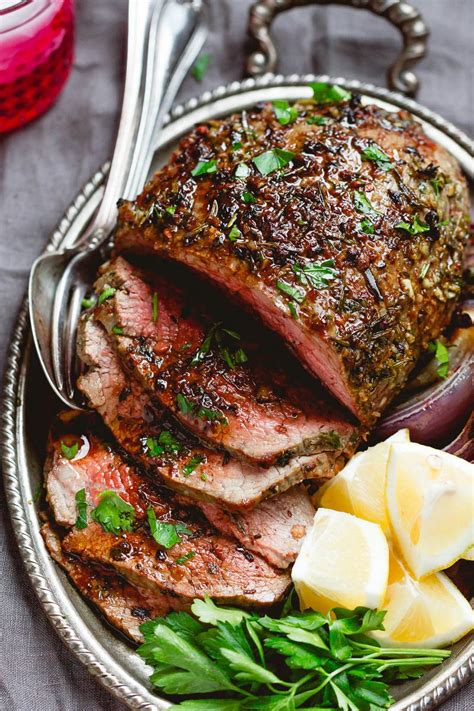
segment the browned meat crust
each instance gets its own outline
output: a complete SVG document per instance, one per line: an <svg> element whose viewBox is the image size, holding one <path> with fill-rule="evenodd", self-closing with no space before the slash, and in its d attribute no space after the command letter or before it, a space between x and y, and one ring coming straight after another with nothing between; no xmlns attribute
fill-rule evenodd
<svg viewBox="0 0 474 711"><path fill-rule="evenodd" d="M302 103L297 121L285 126L278 124L270 105L259 105L252 110L200 126L184 138L168 164L155 175L135 202L122 202L116 234L116 250L155 255L180 262L202 274L244 304L282 336L304 365L365 423L371 424L403 386L420 353L447 323L460 290L462 255L469 225L467 187L455 160L425 135L421 127L407 112L391 113L375 106L360 106L355 96L351 102L323 108ZM295 154L280 170L262 176L252 159L275 147ZM332 260L336 275L324 286L306 275L325 260ZM375 145L389 157L390 163L364 159L363 150ZM199 162L215 161L215 171L192 176ZM317 114L323 116L324 125L307 122Z"/></svg>

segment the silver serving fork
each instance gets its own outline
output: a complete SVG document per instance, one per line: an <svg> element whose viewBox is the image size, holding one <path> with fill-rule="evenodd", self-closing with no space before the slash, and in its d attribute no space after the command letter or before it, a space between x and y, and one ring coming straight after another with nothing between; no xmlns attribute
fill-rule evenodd
<svg viewBox="0 0 474 711"><path fill-rule="evenodd" d="M72 247L59 251L51 251L39 257L32 266L29 284L29 306L33 337L40 361L49 383L59 398L69 407L83 409L75 388L76 368L75 342L82 301L103 258L103 247L108 241L117 217L116 203L119 198L133 199L145 183L164 116L170 108L180 86L201 48L207 33L205 0L130 0L129 5L126 76L121 116L116 144L102 201L94 218Z"/></svg>

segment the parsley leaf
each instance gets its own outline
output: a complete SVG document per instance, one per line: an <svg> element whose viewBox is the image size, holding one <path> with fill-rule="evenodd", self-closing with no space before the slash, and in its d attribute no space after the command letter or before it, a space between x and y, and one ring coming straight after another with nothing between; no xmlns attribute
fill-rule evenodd
<svg viewBox="0 0 474 711"><path fill-rule="evenodd" d="M223 692L224 696L184 701L176 707L193 711L211 711L215 709L293 711L297 708L325 708L355 711L380 711L393 703L387 684L395 678L410 678L418 675L420 666L428 667L439 663L451 653L442 650L384 649L364 633L383 628L384 612L360 608L354 610L336 609L327 615L309 610L302 613L292 607L294 603L291 594L278 617L262 617L234 608L217 606L208 598L194 601L192 609L199 621L184 613L175 613L145 623L140 627L146 642L138 649L139 653L155 670L151 677L152 683L166 692L183 696L206 693L206 684L210 685L209 693Z"/></svg>
<svg viewBox="0 0 474 711"><path fill-rule="evenodd" d="M436 361L438 365L437 369L437 373L440 378L444 379L447 377L449 370L449 353L447 348L440 340L436 339L436 340L430 342L428 346L428 351L434 352Z"/></svg>
<svg viewBox="0 0 474 711"><path fill-rule="evenodd" d="M79 442L74 442L70 447L63 441L61 441L61 452L68 460L72 460L78 454L79 448Z"/></svg>
<svg viewBox="0 0 474 711"><path fill-rule="evenodd" d="M120 327L116 325L115 324L112 328L112 333L116 335L123 335L123 328Z"/></svg>
<svg viewBox="0 0 474 711"><path fill-rule="evenodd" d="M242 194L242 198L244 202L244 203L249 204L256 203L256 199L254 195L250 192L245 190Z"/></svg>
<svg viewBox="0 0 474 711"><path fill-rule="evenodd" d="M205 457L201 455L193 455L186 463L183 468L183 472L184 476L188 476L195 471L198 466L205 461Z"/></svg>
<svg viewBox="0 0 474 711"><path fill-rule="evenodd" d="M242 237L242 234L239 228L234 224L231 229L228 235L229 240L234 241L235 241Z"/></svg>
<svg viewBox="0 0 474 711"><path fill-rule="evenodd" d="M234 173L234 177L241 179L245 178L249 176L251 171L250 167L245 163L244 164L243 162L238 164Z"/></svg>
<svg viewBox="0 0 474 711"><path fill-rule="evenodd" d="M377 166L382 170L387 171L394 167L394 163L392 163L390 158L384 151L380 149L377 145L373 144L363 149L362 154L363 158L370 161L375 162Z"/></svg>
<svg viewBox="0 0 474 711"><path fill-rule="evenodd" d="M211 55L209 53L205 53L198 57L191 70L193 76L198 82L202 82L202 81L207 70L211 59Z"/></svg>
<svg viewBox="0 0 474 711"><path fill-rule="evenodd" d="M321 104L338 103L338 102L350 100L352 96L350 92L337 85L332 85L325 82L311 82L309 85L313 92L313 98L316 104Z"/></svg>
<svg viewBox="0 0 474 711"><path fill-rule="evenodd" d="M332 450L342 449L342 445L340 437L334 430L327 430L321 432L318 437L318 444L322 447Z"/></svg>
<svg viewBox="0 0 474 711"><path fill-rule="evenodd" d="M319 264L315 263L299 264L294 264L292 267L293 272L297 275L301 283L317 289L327 288L329 285L329 281L335 279L338 272L337 271L334 266L334 260L328 259Z"/></svg>
<svg viewBox="0 0 474 711"><path fill-rule="evenodd" d="M189 365L194 366L200 363L208 353L215 349L230 369L247 362L248 358L244 350L237 345L240 340L240 335L232 330L222 327L220 322L213 325L199 348L195 353Z"/></svg>
<svg viewBox="0 0 474 711"><path fill-rule="evenodd" d="M218 421L224 424L228 423L227 418L219 411L210 409L206 407L197 405L193 403L185 396L181 393L176 394L176 401L178 408L183 415L194 415L201 419L212 421Z"/></svg>
<svg viewBox="0 0 474 711"><path fill-rule="evenodd" d="M95 305L96 301L96 297L94 296L89 297L91 298L83 298L81 302L81 305L83 309L88 309Z"/></svg>
<svg viewBox="0 0 474 711"><path fill-rule="evenodd" d="M83 529L87 527L87 509L86 492L84 487L76 492L75 497L76 508L77 514L75 525L75 527L79 529Z"/></svg>
<svg viewBox="0 0 474 711"><path fill-rule="evenodd" d="M371 204L367 196L363 191L355 190L354 193L354 204L356 211L368 215L377 213Z"/></svg>
<svg viewBox="0 0 474 711"><path fill-rule="evenodd" d="M375 228L372 222L367 218L365 218L358 223L358 229L364 233L367 234L374 234L375 230Z"/></svg>
<svg viewBox="0 0 474 711"><path fill-rule="evenodd" d="M192 535L193 532L187 528L184 524L174 524L157 520L155 512L153 508L149 507L147 510L147 518L152 536L157 544L167 549L169 549L181 541L181 535Z"/></svg>
<svg viewBox="0 0 474 711"><path fill-rule="evenodd" d="M328 118L324 116L318 115L315 115L311 116L306 119L306 123L310 125L324 125L328 123Z"/></svg>
<svg viewBox="0 0 474 711"><path fill-rule="evenodd" d="M300 304L304 301L306 294L304 290L297 287L293 286L282 280L277 280L276 285L278 289L295 301Z"/></svg>
<svg viewBox="0 0 474 711"><path fill-rule="evenodd" d="M100 305L113 296L116 292L116 288L108 286L105 286L98 298L98 304Z"/></svg>
<svg viewBox="0 0 474 711"><path fill-rule="evenodd" d="M148 437L146 440L147 451L148 456L159 456L164 453L171 454L176 454L181 450L181 445L169 431L164 430L160 432L159 437Z"/></svg>
<svg viewBox="0 0 474 711"><path fill-rule="evenodd" d="M189 551L189 552L178 558L175 561L176 564L181 565L185 564L188 560L190 560L195 557L196 553L195 551Z"/></svg>
<svg viewBox="0 0 474 711"><path fill-rule="evenodd" d="M244 618L252 618L251 614L245 611L239 609L222 607L216 605L209 596L205 595L204 600L195 599L191 608L192 612L201 622L214 625L220 622L227 622L233 625L238 625Z"/></svg>
<svg viewBox="0 0 474 711"><path fill-rule="evenodd" d="M263 153L255 157L252 162L253 162L261 174L261 175L265 176L277 170L284 168L296 156L293 152L284 150L279 148L274 148Z"/></svg>
<svg viewBox="0 0 474 711"><path fill-rule="evenodd" d="M296 107L289 105L288 101L284 100L274 100L272 104L275 116L278 121L281 125L287 125L294 122L298 116L298 111Z"/></svg>
<svg viewBox="0 0 474 711"><path fill-rule="evenodd" d="M199 161L195 168L191 171L191 175L195 177L206 174L212 174L217 172L217 160L211 160L209 161Z"/></svg>
<svg viewBox="0 0 474 711"><path fill-rule="evenodd" d="M421 233L426 232L430 230L429 226L420 222L416 215L411 224L403 221L396 224L395 228L407 231L409 234L414 235Z"/></svg>
<svg viewBox="0 0 474 711"><path fill-rule="evenodd" d="M135 519L135 509L112 490L106 490L99 495L99 503L97 507L91 511L91 516L94 521L101 525L104 531L118 535L124 531L131 531L133 523Z"/></svg>
<svg viewBox="0 0 474 711"><path fill-rule="evenodd" d="M169 214L170 215L174 215L177 209L177 207L175 206L169 206L165 208L165 212Z"/></svg>

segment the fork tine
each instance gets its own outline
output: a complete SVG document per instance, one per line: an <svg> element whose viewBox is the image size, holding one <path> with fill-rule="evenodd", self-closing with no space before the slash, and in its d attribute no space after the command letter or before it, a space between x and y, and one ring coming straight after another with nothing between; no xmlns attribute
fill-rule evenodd
<svg viewBox="0 0 474 711"><path fill-rule="evenodd" d="M52 312L51 333L51 352L53 372L58 390L65 397L65 391L64 369L65 359L63 330L67 317L67 313L69 308L71 285L71 276L77 259L77 255L67 264L59 281L55 292Z"/></svg>
<svg viewBox="0 0 474 711"><path fill-rule="evenodd" d="M64 322L63 329L63 342L64 364L66 392L70 399L75 400L77 368L76 343L77 326L81 311L81 303L86 291L85 286L81 284L73 286L67 317Z"/></svg>

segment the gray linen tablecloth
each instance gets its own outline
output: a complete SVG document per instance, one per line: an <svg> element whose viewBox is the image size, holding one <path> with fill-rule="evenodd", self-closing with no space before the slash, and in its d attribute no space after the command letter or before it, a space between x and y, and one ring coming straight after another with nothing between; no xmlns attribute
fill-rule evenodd
<svg viewBox="0 0 474 711"><path fill-rule="evenodd" d="M30 266L63 212L92 173L111 155L121 94L126 26L126 0L77 0L77 42L73 72L57 104L42 118L21 130L0 139L0 302L5 321L0 337L1 371L11 329L25 289ZM2 497L1 510L3 534L0 541L0 709L12 711L89 711L125 709L84 670L55 635L35 597L22 567ZM275 23L275 33L281 52L281 72L326 72L334 76L352 77L383 85L387 66L399 50L399 35L382 20L364 12L341 8L309 8L293 11ZM474 0L416 0L431 30L430 53L417 70L422 82L419 101L443 115L465 131L472 134L473 94L472 80ZM241 78L246 42L246 21L250 0L211 0L211 29L206 48L214 56L202 86L189 78L179 98L187 98L213 86ZM444 711L468 711L474 707L472 685L444 705Z"/></svg>

